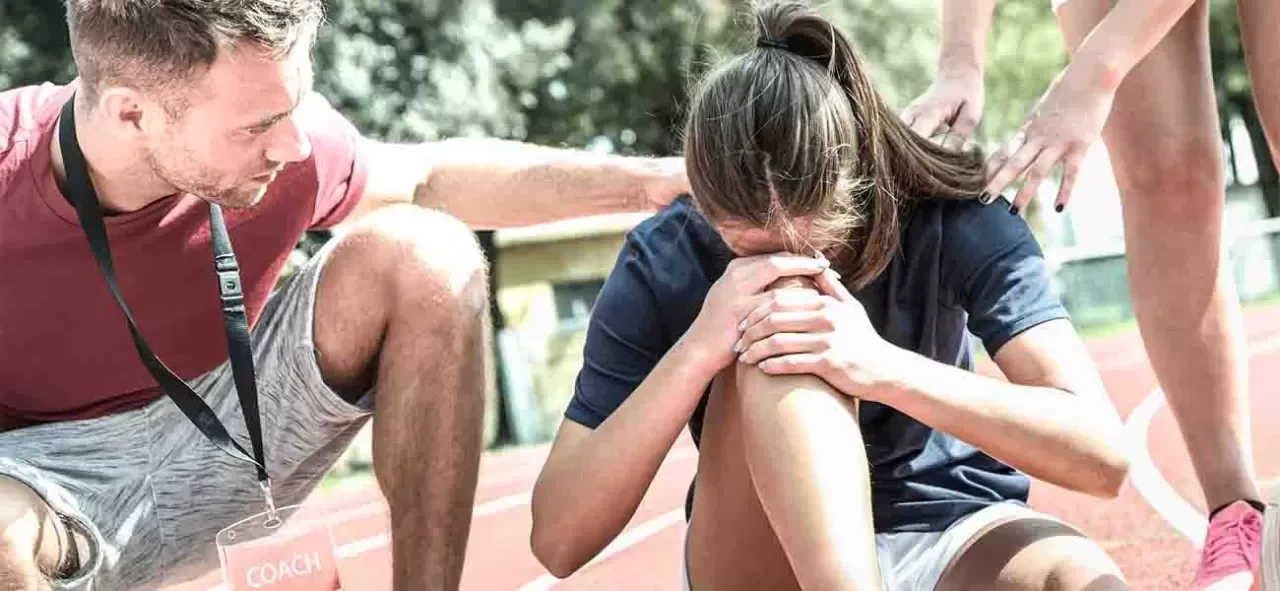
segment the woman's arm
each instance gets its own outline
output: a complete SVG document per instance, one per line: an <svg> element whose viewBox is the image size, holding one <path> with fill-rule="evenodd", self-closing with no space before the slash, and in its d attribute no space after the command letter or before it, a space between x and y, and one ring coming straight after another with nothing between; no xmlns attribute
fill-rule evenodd
<svg viewBox="0 0 1280 591"><path fill-rule="evenodd" d="M670 350L629 398L595 431L571 420L564 420L533 491L531 544L534 554L553 575L565 578L587 563L616 537L633 515L657 471L719 367L689 339L683 339Z"/></svg>
<svg viewBox="0 0 1280 591"><path fill-rule="evenodd" d="M554 576L568 576L600 552L624 527L633 514L663 460L716 373L734 361L733 346L740 333L738 326L746 311L766 300L810 301L819 297L811 290L763 291L780 277L819 274L828 262L792 255L767 255L735 259L707 294L697 319L668 351L661 341L658 307L676 304L657 300L647 278L650 263L623 255L595 304L584 350L585 361L569 416L561 428L533 491L531 544L535 555Z"/></svg>
<svg viewBox="0 0 1280 591"><path fill-rule="evenodd" d="M1086 152L1100 137L1119 86L1128 73L1151 52L1193 4L1195 0L1119 0L1092 30L1072 55L1071 61L1040 98L1033 113L1014 137L989 159L987 193L998 196L1020 179L1025 180L1012 201L1012 210L1016 212L1023 209L1060 161L1064 167L1055 206L1059 210L1069 202L1077 173Z"/></svg>
<svg viewBox="0 0 1280 591"><path fill-rule="evenodd" d="M1067 67L1067 71L1079 70L1081 75L1092 81L1096 87L1113 91L1134 67L1151 52L1194 3L1194 0L1119 0L1087 36L1075 53Z"/></svg>
<svg viewBox="0 0 1280 591"><path fill-rule="evenodd" d="M860 398L884 403L934 428L949 433L1028 475L1069 489L1101 497L1115 497L1127 475L1128 457L1122 423L1084 346L1068 320L1054 320L1032 327L1006 343L993 357L1009 381L988 377L929 359L910 351L894 348L891 377L861 391Z"/></svg>
<svg viewBox="0 0 1280 591"><path fill-rule="evenodd" d="M935 211L940 244L911 245L907 248L937 249L940 259L938 306L961 308L968 313L967 329L982 340L1009 381L990 378L907 351L884 340L871 325L858 301L828 271L818 282L831 301L818 313L752 313L744 340L752 342L744 361L757 362L766 373L815 373L848 395L887 404L933 427L950 434L1035 477L1099 497L1114 495L1127 475L1127 456L1120 421L1107 396L1098 373L1049 283L1043 253L1024 221L1000 210L968 202L956 202ZM907 234L903 240L933 240L929 235ZM926 228L930 217L919 221Z"/></svg>
<svg viewBox="0 0 1280 591"><path fill-rule="evenodd" d="M933 360L885 342L872 327L862 307L830 273L820 282L830 299L821 311L807 312L787 310L758 312L748 316L742 362L756 364L767 374L816 374L847 395L888 405L932 427L945 432L1034 477L1084 493L1107 497L1116 496L1128 469L1121 422L1111 406L1088 354L1068 321L1052 319L1021 332L998 349L995 359L1011 381L994 379Z"/></svg>
<svg viewBox="0 0 1280 591"><path fill-rule="evenodd" d="M912 101L903 111L902 118L915 132L925 137L933 137L938 129L945 128L954 136L954 142L964 142L972 135L983 115L985 97L984 82L986 42L989 33L995 0L942 0L940 46L936 79L924 93Z"/></svg>

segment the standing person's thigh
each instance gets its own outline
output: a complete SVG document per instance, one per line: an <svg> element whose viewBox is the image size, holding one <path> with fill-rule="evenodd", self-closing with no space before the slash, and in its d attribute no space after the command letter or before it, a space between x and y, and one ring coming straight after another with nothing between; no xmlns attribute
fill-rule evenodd
<svg viewBox="0 0 1280 591"><path fill-rule="evenodd" d="M1245 57L1253 90L1254 103L1268 140L1273 160L1280 167L1280 37L1276 34L1280 29L1280 4L1272 0L1237 0L1239 28L1243 43Z"/></svg>
<svg viewBox="0 0 1280 591"><path fill-rule="evenodd" d="M336 241L330 243L273 295L254 329L253 338L264 446L276 506L281 507L305 502L371 416L373 392L344 397L325 384L317 359L314 331L316 294L320 273ZM222 528L264 510L264 498L252 465L232 458L212 446L167 398L147 408L155 459L152 480L164 547L166 577L170 583L201 576L218 565L215 537ZM191 383L214 409L234 438L250 449L229 363Z"/></svg>
<svg viewBox="0 0 1280 591"><path fill-rule="evenodd" d="M980 533L955 559L943 574L937 586L938 591L964 591L975 589L998 591L1114 591L1129 589L1120 569L1101 547L1078 530L1055 519L1032 515L994 524Z"/></svg>
<svg viewBox="0 0 1280 591"><path fill-rule="evenodd" d="M1175 232L1188 225L1202 226L1212 220L1186 209L1187 204L1178 202L1182 194L1215 202L1221 199L1220 143L1207 34L1208 0L1198 0L1147 56L1128 75L1118 88L1103 136L1124 203L1127 226L1141 225L1156 232L1156 216L1170 223L1163 227ZM1073 53L1112 7L1112 0L1066 0L1055 8L1068 50ZM1198 208L1209 212L1221 208L1221 203L1204 203ZM1177 189L1166 193L1161 188Z"/></svg>

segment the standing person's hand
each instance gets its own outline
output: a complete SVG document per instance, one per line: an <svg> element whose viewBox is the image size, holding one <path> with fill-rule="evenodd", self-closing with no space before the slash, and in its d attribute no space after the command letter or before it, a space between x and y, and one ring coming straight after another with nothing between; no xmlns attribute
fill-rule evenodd
<svg viewBox="0 0 1280 591"><path fill-rule="evenodd" d="M987 195L998 195L1019 179L1025 180L1012 202L1011 212L1015 214L1024 209L1040 185L1060 161L1063 166L1063 176L1055 203L1055 210L1060 212L1067 205L1082 161L1090 146L1098 139L1105 124L1115 96L1115 91L1075 73L1069 66L1045 92L1028 120L1016 135L988 160Z"/></svg>
<svg viewBox="0 0 1280 591"><path fill-rule="evenodd" d="M981 71L973 68L952 68L939 71L938 76L926 91L910 103L903 112L902 118L913 131L927 138L932 138L940 131L946 132L940 143L947 147L958 148L972 136L983 115L985 92Z"/></svg>

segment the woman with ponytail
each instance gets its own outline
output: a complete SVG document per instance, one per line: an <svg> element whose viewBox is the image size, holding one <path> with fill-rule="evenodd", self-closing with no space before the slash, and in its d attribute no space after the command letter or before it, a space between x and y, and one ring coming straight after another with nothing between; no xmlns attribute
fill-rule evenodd
<svg viewBox="0 0 1280 591"><path fill-rule="evenodd" d="M694 92L685 129L686 164L693 193L632 230L593 311L575 393L533 494L532 550L555 576L569 576L603 550L630 520L663 459L686 424L700 452L695 486L688 495L684 585L697 591L754 589L875 590L1055 589L1100 591L1128 588L1114 562L1085 533L1026 505L1031 477L1099 498L1116 496L1128 470L1121 425L1089 357L1049 284L1042 253L1022 218L976 201L985 183L982 155L943 148L911 132L881 98L848 40L814 10L793 1L758 6L756 47L716 67ZM977 375L967 331L978 337L1008 380Z"/></svg>

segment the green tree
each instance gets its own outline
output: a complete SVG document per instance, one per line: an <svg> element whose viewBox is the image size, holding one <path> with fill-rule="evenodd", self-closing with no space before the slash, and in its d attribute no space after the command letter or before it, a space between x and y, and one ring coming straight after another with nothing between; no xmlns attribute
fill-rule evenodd
<svg viewBox="0 0 1280 591"><path fill-rule="evenodd" d="M68 41L63 2L44 0L0 0L0 89L4 89L47 81L68 82L75 76Z"/></svg>

